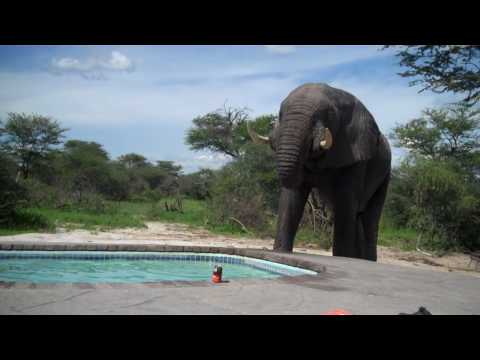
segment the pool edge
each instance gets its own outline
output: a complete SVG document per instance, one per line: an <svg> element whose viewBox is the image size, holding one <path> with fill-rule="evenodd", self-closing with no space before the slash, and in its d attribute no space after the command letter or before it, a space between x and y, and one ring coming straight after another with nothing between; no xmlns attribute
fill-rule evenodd
<svg viewBox="0 0 480 360"><path fill-rule="evenodd" d="M0 250L5 251L100 251L165 252L182 252L205 253L233 255L249 257L257 259L269 261L281 264L300 268L317 272L317 276L326 272L326 266L300 258L296 258L295 253L281 253L266 249L237 248L229 247L201 246L188 246L153 244L108 244L88 243L84 244L74 243L43 243L25 242L21 243L15 242L0 242Z"/></svg>

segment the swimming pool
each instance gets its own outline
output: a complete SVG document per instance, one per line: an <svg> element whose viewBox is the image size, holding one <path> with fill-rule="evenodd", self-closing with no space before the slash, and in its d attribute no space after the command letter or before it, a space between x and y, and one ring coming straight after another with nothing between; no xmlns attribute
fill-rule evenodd
<svg viewBox="0 0 480 360"><path fill-rule="evenodd" d="M17 282L50 283L138 283L181 280L192 281L210 280L214 265L223 265L223 279L254 278L275 278L283 276L316 275L316 272L273 262L241 256L205 253L165 252L154 253L150 252L133 252L73 251L0 251L0 281Z"/></svg>

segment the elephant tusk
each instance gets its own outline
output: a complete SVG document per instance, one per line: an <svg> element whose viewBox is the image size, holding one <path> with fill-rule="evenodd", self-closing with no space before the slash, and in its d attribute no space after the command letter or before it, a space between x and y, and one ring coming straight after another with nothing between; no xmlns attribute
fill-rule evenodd
<svg viewBox="0 0 480 360"><path fill-rule="evenodd" d="M321 141L320 144L321 147L326 150L330 149L333 143L333 139L330 130L327 128L325 128L325 135L324 140Z"/></svg>
<svg viewBox="0 0 480 360"><path fill-rule="evenodd" d="M247 130L253 142L259 144L269 144L270 142L270 138L265 136L262 136L258 134L253 130L250 128L249 123L248 121L247 123Z"/></svg>

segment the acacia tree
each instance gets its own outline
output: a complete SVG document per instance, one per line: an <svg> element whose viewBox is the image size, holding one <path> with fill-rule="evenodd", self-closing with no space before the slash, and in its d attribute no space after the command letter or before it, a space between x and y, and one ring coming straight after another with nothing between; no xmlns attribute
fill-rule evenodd
<svg viewBox="0 0 480 360"><path fill-rule="evenodd" d="M192 150L208 150L225 154L233 158L240 157L241 147L249 141L248 135L241 129L245 128L248 117L248 111L245 107L240 109L223 106L223 108L202 116L196 117L193 121L194 126L187 131L186 142Z"/></svg>
<svg viewBox="0 0 480 360"><path fill-rule="evenodd" d="M385 46L384 48L394 47L398 49L396 56L400 58L400 65L408 69L398 74L403 77L414 78L410 83L411 86L420 85L422 86L421 92L425 90L431 90L437 93L451 92L465 95L463 101L470 106L480 102L480 45L411 45L407 46Z"/></svg>
<svg viewBox="0 0 480 360"><path fill-rule="evenodd" d="M21 175L25 178L29 178L33 163L44 158L53 150L53 146L62 143L61 139L65 136L62 134L69 129L61 128L59 123L49 117L33 114L28 115L23 113L8 113L8 117L4 125L0 121L0 148L7 153L16 159Z"/></svg>
<svg viewBox="0 0 480 360"><path fill-rule="evenodd" d="M399 125L395 127L390 135L396 146L406 148L414 154L436 160L453 160L465 169L469 171L478 172L480 164L480 110L470 108L466 103L460 103L441 109L428 109L423 112L423 116L417 119L413 119L404 125Z"/></svg>
<svg viewBox="0 0 480 360"><path fill-rule="evenodd" d="M145 157L139 154L134 153L131 153L120 156L117 160L128 169L145 167L150 165Z"/></svg>

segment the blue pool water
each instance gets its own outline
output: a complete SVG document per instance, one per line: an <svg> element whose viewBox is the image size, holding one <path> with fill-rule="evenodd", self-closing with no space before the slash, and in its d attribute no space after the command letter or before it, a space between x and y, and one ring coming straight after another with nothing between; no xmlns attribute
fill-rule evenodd
<svg viewBox="0 0 480 360"><path fill-rule="evenodd" d="M26 251L0 251L0 281L30 282L39 283L79 282L94 283L135 283L180 280L196 281L201 280L210 280L214 265L222 265L224 280L239 278L275 278L281 276L293 276L317 273L298 268L257 259L231 255L211 254L175 253L110 252Z"/></svg>

